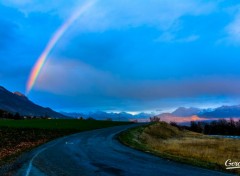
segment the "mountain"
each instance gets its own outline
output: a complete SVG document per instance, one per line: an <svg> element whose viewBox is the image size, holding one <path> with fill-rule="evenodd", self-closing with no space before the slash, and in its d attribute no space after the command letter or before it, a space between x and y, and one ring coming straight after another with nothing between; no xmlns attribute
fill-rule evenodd
<svg viewBox="0 0 240 176"><path fill-rule="evenodd" d="M240 116L240 105L234 105L232 106L223 106L216 108L213 110L209 112L205 112L198 115L202 117L215 118L239 118Z"/></svg>
<svg viewBox="0 0 240 176"><path fill-rule="evenodd" d="M95 111L91 112L79 113L73 112L75 113L60 112L63 114L67 116L69 116L75 118L82 118L86 119L89 118L93 118L97 120L104 120L111 119L117 121L128 121L129 115L130 115L132 114L118 113L109 113L102 111Z"/></svg>
<svg viewBox="0 0 240 176"><path fill-rule="evenodd" d="M114 121L128 121L130 120L145 119L147 120L152 116L154 115L146 113L141 113L134 115L131 114L126 112L115 113L111 112L110 113L102 111L94 111L94 112L76 113L72 113L60 112L63 114L67 116L73 117L75 118L79 118L81 117L86 119L91 117L97 120L101 120L112 119Z"/></svg>
<svg viewBox="0 0 240 176"><path fill-rule="evenodd" d="M182 107L180 107L171 113L162 113L158 115L155 116L158 117L162 120L168 122L174 122L187 124L188 123L191 121L204 121L208 120L206 118L199 115L200 114L204 113L209 112L212 110L210 109L201 109L192 107L188 108Z"/></svg>
<svg viewBox="0 0 240 176"><path fill-rule="evenodd" d="M67 118L67 117L61 114L56 112L49 108L45 108L35 104L29 100L26 96L19 92L15 92L13 93L4 88L5 87L0 86L0 109L10 112L15 113L19 112L18 113L21 115L31 116L35 116L39 117L42 116L46 116L54 118Z"/></svg>
<svg viewBox="0 0 240 176"><path fill-rule="evenodd" d="M175 116L171 113L162 113L158 115L155 116L161 119L159 120L166 121L172 121L170 120L175 118Z"/></svg>
<svg viewBox="0 0 240 176"><path fill-rule="evenodd" d="M180 107L178 108L172 112L170 113L162 113L158 115L155 115L158 117L163 120L170 121L172 120L170 119L177 119L175 118L180 119L189 118L195 116L196 116L200 113L204 111L205 112L204 110L197 108L192 107L188 108L184 107Z"/></svg>
<svg viewBox="0 0 240 176"><path fill-rule="evenodd" d="M172 121L177 122L181 122L200 121L211 121L215 119L222 118L240 118L240 105L235 105L231 106L222 106L217 108L211 109L210 108L208 109L190 108L180 107L171 113L164 113L157 115L155 115L161 119L161 120L169 122Z"/></svg>
<svg viewBox="0 0 240 176"><path fill-rule="evenodd" d="M201 109L192 107L188 108L182 107L180 107L173 112L171 114L175 116L181 117L185 117L189 116L196 115L201 112Z"/></svg>

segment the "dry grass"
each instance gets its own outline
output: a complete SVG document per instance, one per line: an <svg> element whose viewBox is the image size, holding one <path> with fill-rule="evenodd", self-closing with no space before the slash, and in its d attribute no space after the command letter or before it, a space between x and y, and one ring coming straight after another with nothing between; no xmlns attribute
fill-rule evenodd
<svg viewBox="0 0 240 176"><path fill-rule="evenodd" d="M44 139L40 140L39 140L35 142L22 142L17 145L12 147L13 148L7 148L9 149L4 148L0 150L0 160L5 158L6 157L17 154L22 151L28 150L30 148L37 146L46 142L46 140L42 140Z"/></svg>
<svg viewBox="0 0 240 176"><path fill-rule="evenodd" d="M225 170L225 160L230 159L233 161L240 161L240 140L232 139L215 138L197 133L192 132L185 130L181 130L168 124L164 122L160 122L149 126L142 130L142 131L137 138L139 142L141 141L144 148L154 153L174 160L181 161L194 164L200 166L216 169ZM231 171L235 173L240 173L240 169L236 170Z"/></svg>
<svg viewBox="0 0 240 176"><path fill-rule="evenodd" d="M17 156L21 154L21 153L29 150L33 148L51 140L55 138L63 136L67 134L71 134L73 132L71 131L50 130L32 129L11 128L8 128L4 127L5 128L0 128L0 167L5 164L15 160Z"/></svg>

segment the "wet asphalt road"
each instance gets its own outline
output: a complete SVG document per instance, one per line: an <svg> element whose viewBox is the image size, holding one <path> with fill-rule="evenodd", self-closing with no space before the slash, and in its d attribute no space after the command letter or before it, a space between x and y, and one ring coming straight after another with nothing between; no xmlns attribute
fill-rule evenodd
<svg viewBox="0 0 240 176"><path fill-rule="evenodd" d="M42 146L33 151L28 158L17 171L14 175L21 176L59 176L63 175L70 176L110 176L114 175L127 176L157 176L161 175L165 176L169 175L180 176L193 176L202 175L200 176L214 175L218 176L227 174L219 172L204 169L166 160L155 156L132 149L123 145L116 140L116 134L132 126L131 124L127 126L120 126L102 129L80 133L69 136L53 141Z"/></svg>

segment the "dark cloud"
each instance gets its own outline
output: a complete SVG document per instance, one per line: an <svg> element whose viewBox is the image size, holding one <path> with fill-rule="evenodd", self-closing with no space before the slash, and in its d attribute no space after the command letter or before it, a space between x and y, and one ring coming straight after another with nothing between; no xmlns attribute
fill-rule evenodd
<svg viewBox="0 0 240 176"><path fill-rule="evenodd" d="M17 37L16 34L17 36L16 30L18 26L15 24L9 21L4 20L0 18L0 51L5 49L9 47L16 41Z"/></svg>
<svg viewBox="0 0 240 176"><path fill-rule="evenodd" d="M150 100L154 100L166 98L186 98L206 96L233 96L240 97L240 81L235 77L215 77L207 76L209 77L187 79L183 80L172 80L155 82L151 81L143 81L139 83L135 82L129 82L124 85L126 86L120 86L116 87L114 94L119 97L124 98L129 98L149 101Z"/></svg>
<svg viewBox="0 0 240 176"><path fill-rule="evenodd" d="M1 13L0 18L0 50L2 50L12 46L14 46L14 45L19 38L20 36L18 31L20 27L19 24L20 22L21 24L24 15L21 12L14 8L3 6L5 5L0 4L0 9Z"/></svg>
<svg viewBox="0 0 240 176"><path fill-rule="evenodd" d="M82 34L72 37L68 40L64 40L59 42L59 43L55 49L55 55L71 59L77 59L88 64L90 64L97 67L98 68L103 69L107 69L107 67L117 59L121 58L123 54L121 50L121 46L122 44L121 40L121 36L116 35L116 33L110 33L98 33Z"/></svg>

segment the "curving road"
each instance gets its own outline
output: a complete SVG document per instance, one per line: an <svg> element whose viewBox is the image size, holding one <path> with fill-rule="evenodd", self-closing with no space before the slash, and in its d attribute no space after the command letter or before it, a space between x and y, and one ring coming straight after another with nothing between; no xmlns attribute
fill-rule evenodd
<svg viewBox="0 0 240 176"><path fill-rule="evenodd" d="M159 158L152 155L135 150L125 146L118 142L115 138L116 134L124 130L133 126L132 124L127 126L120 126L84 132L62 138L43 145L25 156L25 162L21 164L21 166L14 175L21 176L62 176L60 175L69 176L109 176L113 175L128 176L141 176L178 175L190 176L205 175L226 175L226 174L219 172L204 169L174 162Z"/></svg>

